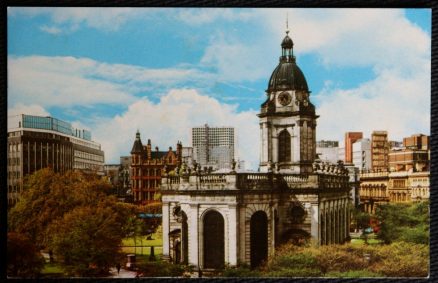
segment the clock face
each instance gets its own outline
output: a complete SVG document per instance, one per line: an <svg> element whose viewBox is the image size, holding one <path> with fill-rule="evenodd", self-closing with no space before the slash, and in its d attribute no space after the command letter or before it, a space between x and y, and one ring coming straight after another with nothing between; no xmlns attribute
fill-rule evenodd
<svg viewBox="0 0 438 283"><path fill-rule="evenodd" d="M278 97L278 102L282 105L284 106L288 105L291 101L291 96L286 92L282 92L284 93L280 93Z"/></svg>

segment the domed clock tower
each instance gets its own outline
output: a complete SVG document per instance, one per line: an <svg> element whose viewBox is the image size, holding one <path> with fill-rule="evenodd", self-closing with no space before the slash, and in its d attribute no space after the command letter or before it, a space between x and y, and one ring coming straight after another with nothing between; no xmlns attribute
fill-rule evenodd
<svg viewBox="0 0 438 283"><path fill-rule="evenodd" d="M293 54L293 42L286 30L286 35L281 44L282 52L278 65L273 72L269 81L268 88L266 91L267 99L261 106L261 112L257 115L260 119L261 146L260 157L260 172L264 172L275 171L281 173L308 173L312 172L312 164L315 158L316 152L316 143L315 139L316 121L318 117L315 113L315 108L309 99L310 92L304 75L296 63L295 57Z"/></svg>

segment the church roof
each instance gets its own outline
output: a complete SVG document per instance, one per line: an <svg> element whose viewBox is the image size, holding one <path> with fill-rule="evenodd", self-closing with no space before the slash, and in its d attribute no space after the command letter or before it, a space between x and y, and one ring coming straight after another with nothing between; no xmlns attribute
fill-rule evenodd
<svg viewBox="0 0 438 283"><path fill-rule="evenodd" d="M307 82L303 73L299 67L297 66L295 62L284 62L280 61L279 65L274 70L269 81L268 87L268 91L277 90L302 90L308 92L308 87Z"/></svg>
<svg viewBox="0 0 438 283"><path fill-rule="evenodd" d="M136 138L133 145L131 152L131 154L138 153L143 153L144 150L143 147L141 140L139 131L137 131L136 136Z"/></svg>
<svg viewBox="0 0 438 283"><path fill-rule="evenodd" d="M151 154L151 158L154 159L161 159L166 156L169 152L167 151L152 151ZM176 154L176 152L172 152L175 154Z"/></svg>
<svg viewBox="0 0 438 283"><path fill-rule="evenodd" d="M288 33L283 40L281 44L281 47L284 48L292 49L293 47L293 43L292 39L288 36Z"/></svg>
<svg viewBox="0 0 438 283"><path fill-rule="evenodd" d="M287 30L286 35L281 44L282 50L282 55L279 62L278 66L274 70L270 78L268 85L268 92L272 91L283 90L300 90L304 91L309 92L307 82L303 73L296 63L295 56L293 56L293 43L292 39L288 36L288 32Z"/></svg>

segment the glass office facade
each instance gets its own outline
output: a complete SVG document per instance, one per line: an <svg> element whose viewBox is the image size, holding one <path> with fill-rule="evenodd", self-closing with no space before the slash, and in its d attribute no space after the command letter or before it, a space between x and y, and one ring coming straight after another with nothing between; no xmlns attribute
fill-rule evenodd
<svg viewBox="0 0 438 283"><path fill-rule="evenodd" d="M55 118L49 117L43 117L27 115L23 115L22 119L23 123L22 127L25 128L31 128L38 129L51 130L70 135L73 133L71 124L67 122L62 121Z"/></svg>

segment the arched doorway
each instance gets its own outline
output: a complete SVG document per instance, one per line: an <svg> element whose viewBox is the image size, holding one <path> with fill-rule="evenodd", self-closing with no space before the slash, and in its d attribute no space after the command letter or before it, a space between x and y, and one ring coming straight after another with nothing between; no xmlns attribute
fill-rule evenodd
<svg viewBox="0 0 438 283"><path fill-rule="evenodd" d="M224 266L225 251L224 246L224 220L222 216L219 212L215 211L208 211L204 217L203 224L203 250L204 268L222 269Z"/></svg>
<svg viewBox="0 0 438 283"><path fill-rule="evenodd" d="M252 215L250 222L250 235L251 267L253 268L259 266L263 261L267 259L268 253L268 221L266 213L262 211L258 211Z"/></svg>

